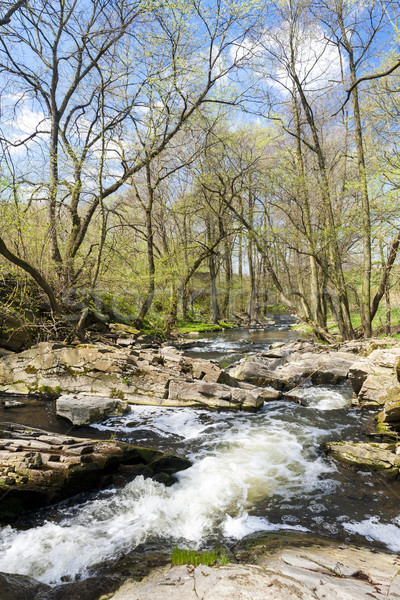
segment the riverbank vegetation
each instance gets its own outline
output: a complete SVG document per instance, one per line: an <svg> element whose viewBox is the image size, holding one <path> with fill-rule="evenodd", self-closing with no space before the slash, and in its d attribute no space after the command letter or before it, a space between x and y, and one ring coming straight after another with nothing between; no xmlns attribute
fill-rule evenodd
<svg viewBox="0 0 400 600"><path fill-rule="evenodd" d="M265 321L270 305L282 305L322 340L330 341L398 331L399 166L400 80L398 2L361 2L292 0L285 2L214 0L160 2L156 0L88 0L84 6L71 0L4 2L0 14L1 121L0 126L0 323L2 344L17 347L39 339L83 339L89 329L101 331L117 321L143 331L157 329L167 335L181 327L183 332L226 323Z"/></svg>
<svg viewBox="0 0 400 600"><path fill-rule="evenodd" d="M213 565L217 564L224 565L229 564L230 561L226 553L225 548L209 550L210 551L200 551L190 550L176 546L173 551L171 557L171 564L176 565L189 564L194 566L205 565Z"/></svg>

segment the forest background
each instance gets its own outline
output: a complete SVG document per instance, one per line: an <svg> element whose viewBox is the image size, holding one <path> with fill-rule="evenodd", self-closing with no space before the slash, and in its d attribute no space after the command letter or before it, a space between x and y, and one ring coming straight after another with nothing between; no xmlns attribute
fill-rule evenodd
<svg viewBox="0 0 400 600"><path fill-rule="evenodd" d="M400 3L389 1L333 0L320 1L292 0L265 2L257 0L31 0L0 3L0 322L2 344L21 348L28 340L85 338L88 331L100 331L116 321L139 331L160 331L164 335L223 323L262 321L271 310L289 310L322 341L396 333L400 322L397 255L400 238Z"/></svg>

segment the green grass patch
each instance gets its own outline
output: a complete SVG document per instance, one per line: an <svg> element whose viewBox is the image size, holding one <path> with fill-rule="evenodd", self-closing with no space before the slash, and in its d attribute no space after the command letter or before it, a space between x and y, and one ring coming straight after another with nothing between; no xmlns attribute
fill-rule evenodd
<svg viewBox="0 0 400 600"><path fill-rule="evenodd" d="M228 557L224 548L207 551L200 551L190 550L176 546L173 551L171 557L172 564L177 565L190 564L194 566L202 565L206 565L208 566L216 564L226 565L230 562Z"/></svg>
<svg viewBox="0 0 400 600"><path fill-rule="evenodd" d="M212 323L196 321L178 321L178 328L181 334L187 334L193 332L201 332L220 331L225 329L229 329L237 327L237 323L225 322L220 322L216 324Z"/></svg>
<svg viewBox="0 0 400 600"><path fill-rule="evenodd" d="M313 331L312 327L309 326L304 323L297 323L299 324L292 325L291 328L292 330L312 335Z"/></svg>
<svg viewBox="0 0 400 600"><path fill-rule="evenodd" d="M282 304L278 304L274 305L267 305L265 312L268 314L289 314L290 310L286 305Z"/></svg>

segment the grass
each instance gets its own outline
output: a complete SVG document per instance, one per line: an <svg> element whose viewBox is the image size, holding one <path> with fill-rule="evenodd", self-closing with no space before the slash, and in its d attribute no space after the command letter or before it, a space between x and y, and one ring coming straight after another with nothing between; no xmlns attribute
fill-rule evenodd
<svg viewBox="0 0 400 600"><path fill-rule="evenodd" d="M230 562L227 556L224 547L218 550L214 549L209 551L200 551L190 550L176 546L173 551L171 557L172 564L177 565L190 564L194 566L202 565L206 565L208 566L216 564L226 565Z"/></svg>
<svg viewBox="0 0 400 600"><path fill-rule="evenodd" d="M379 306L373 322L373 335L382 338L388 337L382 332L384 329L386 314L386 307L384 303ZM352 307L351 312L351 319L354 330L356 331L361 328L361 312L359 307ZM400 308L393 307L391 311L391 324L393 329L400 327ZM292 329L307 334L312 334L313 332L312 328L304 323L299 323L292 326ZM330 316L327 322L327 328L330 333L338 335L339 331L335 322ZM390 336L396 339L400 339L400 334L394 333Z"/></svg>
<svg viewBox="0 0 400 600"><path fill-rule="evenodd" d="M220 322L216 324L206 322L182 320L178 322L178 328L181 334L187 334L193 332L199 332L220 331L224 329L228 329L233 328L237 326L237 324L228 322Z"/></svg>
<svg viewBox="0 0 400 600"><path fill-rule="evenodd" d="M268 305L265 310L267 314L286 314L290 313L290 309L286 306L282 304L277 304L275 305Z"/></svg>

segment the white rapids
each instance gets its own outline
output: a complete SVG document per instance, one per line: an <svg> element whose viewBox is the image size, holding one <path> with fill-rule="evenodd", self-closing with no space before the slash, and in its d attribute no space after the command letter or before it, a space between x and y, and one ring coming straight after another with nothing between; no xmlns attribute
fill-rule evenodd
<svg viewBox="0 0 400 600"><path fill-rule="evenodd" d="M121 489L107 491L73 509L60 509L60 517L24 531L9 526L2 529L0 539L0 571L25 574L48 583L56 583L67 577L87 576L91 567L117 558L148 541L168 543L171 548L177 543L196 548L215 538L226 540L240 539L253 532L286 529L306 531L300 519L290 516L277 522L256 510L259 503L276 498L281 502L294 502L309 493L334 494L337 482L329 477L337 470L332 461L327 460L317 448L327 434L320 410L330 410L349 404L338 392L325 389L319 400L314 396L310 399L311 409L282 403L270 403L258 414L207 413L201 410L134 407L131 413L116 423L114 419L98 428L112 431L116 426L119 434L134 430L144 432L141 442L145 442L145 430L156 432L160 439L169 437L183 441L184 452L193 460L193 466L178 475L179 482L171 487L139 477ZM310 418L314 412L318 421L312 424ZM330 427L330 432L340 430Z"/></svg>

